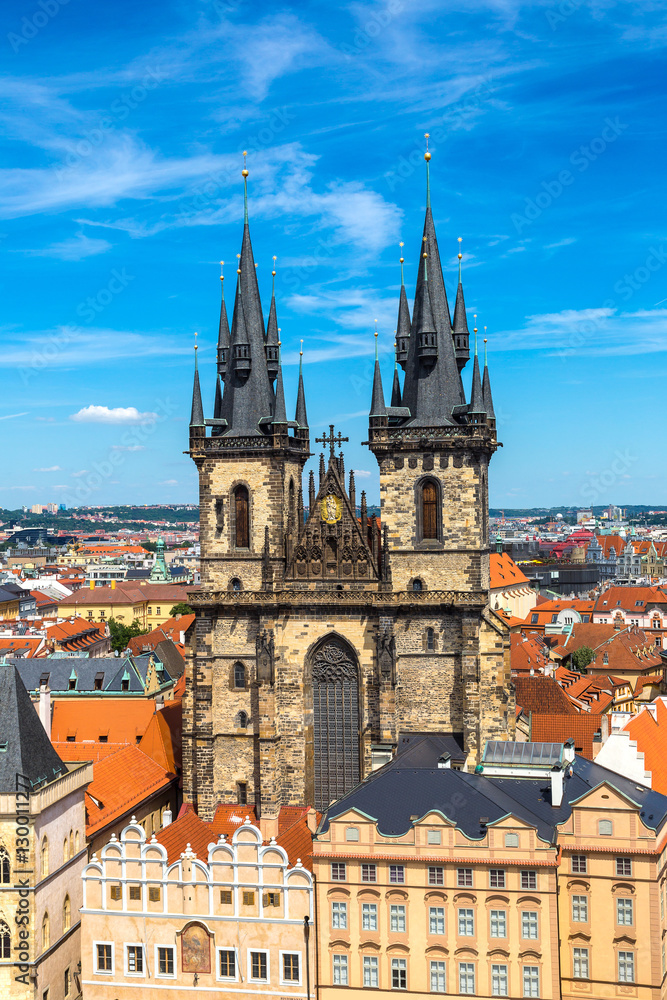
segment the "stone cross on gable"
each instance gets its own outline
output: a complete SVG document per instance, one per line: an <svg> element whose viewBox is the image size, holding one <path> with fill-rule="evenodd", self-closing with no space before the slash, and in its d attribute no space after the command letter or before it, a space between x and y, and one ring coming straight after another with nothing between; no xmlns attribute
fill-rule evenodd
<svg viewBox="0 0 667 1000"><path fill-rule="evenodd" d="M329 425L329 436L324 432L321 438L315 438L315 443L322 443L325 447L328 443L330 447L330 456L334 457L336 444L340 447L343 442L349 442L349 437L343 437L339 431L338 435L334 436L334 425Z"/></svg>

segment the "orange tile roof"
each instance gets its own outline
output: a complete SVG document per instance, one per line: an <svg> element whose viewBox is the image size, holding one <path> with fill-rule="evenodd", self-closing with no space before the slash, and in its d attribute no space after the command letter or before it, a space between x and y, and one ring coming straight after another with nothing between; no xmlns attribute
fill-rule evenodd
<svg viewBox="0 0 667 1000"><path fill-rule="evenodd" d="M182 705L180 701L166 703L163 709L156 712L150 720L139 745L141 750L170 772L180 774L182 769Z"/></svg>
<svg viewBox="0 0 667 1000"><path fill-rule="evenodd" d="M26 651L21 653L22 656L32 658L36 657L40 646L44 641L41 636L17 636L8 637L0 637L0 655L16 656L19 651ZM46 646L40 656L46 656Z"/></svg>
<svg viewBox="0 0 667 1000"><path fill-rule="evenodd" d="M646 610L648 604L658 603L659 604L667 604L667 593L659 587L612 587L602 593L597 599L595 607L596 614L610 614L616 609L637 613L641 613Z"/></svg>
<svg viewBox="0 0 667 1000"><path fill-rule="evenodd" d="M508 554L504 552L500 554L493 551L490 555L490 589L495 589L504 588L512 585L529 583L528 579Z"/></svg>
<svg viewBox="0 0 667 1000"><path fill-rule="evenodd" d="M592 715L584 712L574 716L569 715L532 713L530 719L530 740L536 742L553 742L560 743L572 738L575 744L575 752L581 754L589 760L593 760L593 736L600 730L601 722L599 715Z"/></svg>
<svg viewBox="0 0 667 1000"><path fill-rule="evenodd" d="M107 735L106 743L136 744L137 736L143 737L156 710L155 702L151 699L135 698L97 698L88 696L84 699L54 699L53 706L51 737L52 741L66 741L68 736L75 735L75 742L80 743L86 740L99 743L99 735Z"/></svg>
<svg viewBox="0 0 667 1000"><path fill-rule="evenodd" d="M128 745L114 754L95 763L93 779L86 792L87 837L91 836L121 817L129 813L140 804L175 781L175 777L148 756L137 745Z"/></svg>
<svg viewBox="0 0 667 1000"><path fill-rule="evenodd" d="M626 547L628 539L616 534L614 535L596 535L596 539L599 545L603 550L605 558L608 559L610 555L610 551L613 546L616 555L620 555Z"/></svg>
<svg viewBox="0 0 667 1000"><path fill-rule="evenodd" d="M662 698L658 698L652 704L651 708L643 708L638 715L633 718L625 725L624 730L630 734L630 738L637 743L637 750L644 754L645 768L651 772L652 778L651 787L656 791L662 794L667 794L667 706ZM656 718L652 717L655 710Z"/></svg>
<svg viewBox="0 0 667 1000"><path fill-rule="evenodd" d="M541 640L541 636L534 635L530 636L525 636L520 633L513 633L510 637L510 665L513 673L530 673L531 669L538 673L543 673L546 667L553 667L554 663L550 660L547 648Z"/></svg>
<svg viewBox="0 0 667 1000"><path fill-rule="evenodd" d="M129 745L126 743L102 743L89 741L85 742L65 742L52 740L53 747L63 761L89 761L96 762L114 754Z"/></svg>
<svg viewBox="0 0 667 1000"><path fill-rule="evenodd" d="M518 676L514 678L516 693L516 704L521 706L525 713L531 712L555 714L576 714L576 709L567 695L553 677L537 676Z"/></svg>

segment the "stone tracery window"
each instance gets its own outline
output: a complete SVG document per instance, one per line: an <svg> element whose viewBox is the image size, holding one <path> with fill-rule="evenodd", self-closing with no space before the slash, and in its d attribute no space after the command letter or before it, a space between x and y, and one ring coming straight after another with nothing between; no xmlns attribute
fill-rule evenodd
<svg viewBox="0 0 667 1000"><path fill-rule="evenodd" d="M314 776L315 808L322 809L354 787L360 779L359 726L359 690L358 669L351 650L340 639L332 638L321 645L315 652L312 665L313 696Z"/></svg>
<svg viewBox="0 0 667 1000"><path fill-rule="evenodd" d="M248 490L245 486L241 485L234 490L235 520L235 544L237 548L249 548L249 495Z"/></svg>
<svg viewBox="0 0 667 1000"><path fill-rule="evenodd" d="M427 480L422 487L422 537L425 539L438 539L437 520L437 509L438 505L437 488L433 481Z"/></svg>

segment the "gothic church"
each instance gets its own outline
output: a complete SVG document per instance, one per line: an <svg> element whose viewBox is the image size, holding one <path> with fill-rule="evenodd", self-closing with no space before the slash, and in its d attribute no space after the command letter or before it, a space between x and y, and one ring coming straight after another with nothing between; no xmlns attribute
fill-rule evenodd
<svg viewBox="0 0 667 1000"><path fill-rule="evenodd" d="M400 733L430 731L456 733L469 768L478 762L485 739L513 739L514 717L506 625L489 607L488 465L498 445L488 368L480 369L475 340L471 398L467 403L460 374L469 359L469 335L460 270L453 317L447 299L430 202L427 153L427 203L412 315L402 280L398 309L396 364L390 402L386 403L376 351L367 443L380 466L381 518L368 516L364 492L357 498L353 471L346 477L341 435L332 428L315 441L322 444L318 476L302 482L303 469L312 452L303 374L300 366L294 419L288 419L283 383L274 287L265 328L248 222L247 175L244 168L245 217L231 328L222 294L213 418L204 418L196 360L188 449L200 475L201 591L191 597L197 616L190 636L183 724L184 796L208 820L219 802L253 802L265 818L275 817L281 805L309 803L320 810L352 788L396 747Z"/></svg>

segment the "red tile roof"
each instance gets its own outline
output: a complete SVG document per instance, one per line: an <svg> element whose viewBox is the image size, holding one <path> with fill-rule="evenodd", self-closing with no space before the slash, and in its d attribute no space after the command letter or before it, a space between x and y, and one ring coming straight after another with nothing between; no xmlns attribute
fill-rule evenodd
<svg viewBox="0 0 667 1000"><path fill-rule="evenodd" d="M530 719L530 740L536 742L553 742L560 743L572 738L575 744L575 752L584 756L589 760L593 760L593 736L600 730L601 724L600 716L586 713L581 713L574 716L569 715L532 713Z"/></svg>
<svg viewBox="0 0 667 1000"><path fill-rule="evenodd" d="M529 584L528 579L511 558L508 553L503 552L502 554L492 552L490 555L490 588L493 589L505 588L512 585Z"/></svg>
<svg viewBox="0 0 667 1000"><path fill-rule="evenodd" d="M547 648L539 635L530 635L526 636L520 633L513 633L510 637L510 662L512 674L528 673L532 670L536 673L544 673L547 667L554 668L555 664L549 657Z"/></svg>
<svg viewBox="0 0 667 1000"><path fill-rule="evenodd" d="M657 698L652 704L650 708L645 708L625 725L624 730L630 734L630 738L637 743L637 750L644 754L645 766L646 770L651 772L652 778L651 787L656 791L662 794L667 794L667 706L662 698ZM655 711L656 718L652 715Z"/></svg>
<svg viewBox="0 0 667 1000"><path fill-rule="evenodd" d="M107 735L106 743L137 744L137 737L143 737L156 709L155 703L152 699L134 698L97 698L88 696L84 699L54 699L53 706L51 737L52 741L66 741L68 736L74 735L76 744L85 740L99 743L99 735Z"/></svg>
<svg viewBox="0 0 667 1000"><path fill-rule="evenodd" d="M182 770L182 704L180 700L166 703L163 708L155 713L150 720L139 745L141 750L170 772L180 774Z"/></svg>
<svg viewBox="0 0 667 1000"><path fill-rule="evenodd" d="M552 714L564 714L571 715L576 714L576 709L566 694L553 677L537 676L518 676L513 679L516 691L516 704L522 708L525 713L532 712Z"/></svg>
<svg viewBox="0 0 667 1000"><path fill-rule="evenodd" d="M611 587L598 597L595 606L595 614L611 614L617 609L637 614L644 612L649 604L667 604L667 593L659 587Z"/></svg>
<svg viewBox="0 0 667 1000"><path fill-rule="evenodd" d="M149 757L137 746L129 745L95 764L93 779L86 792L87 837L91 836L116 820L129 813L143 802L175 782L175 777Z"/></svg>

